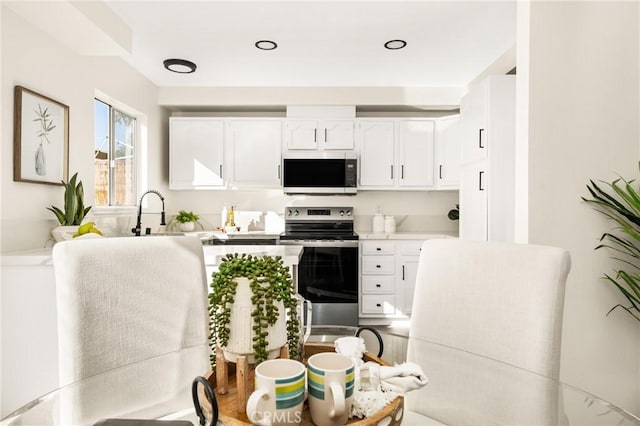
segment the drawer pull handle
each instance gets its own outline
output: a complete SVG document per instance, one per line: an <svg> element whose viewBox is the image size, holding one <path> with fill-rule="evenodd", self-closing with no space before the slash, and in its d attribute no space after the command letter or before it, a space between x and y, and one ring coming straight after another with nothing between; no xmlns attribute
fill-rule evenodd
<svg viewBox="0 0 640 426"><path fill-rule="evenodd" d="M376 307L381 307L381 305L382 304L378 303L377 302Z"/></svg>
<svg viewBox="0 0 640 426"><path fill-rule="evenodd" d="M382 250L379 246L378 248L377 246L376 251L381 251Z"/></svg>
<svg viewBox="0 0 640 426"><path fill-rule="evenodd" d="M376 268L381 268L381 265L376 265Z"/></svg>
<svg viewBox="0 0 640 426"><path fill-rule="evenodd" d="M376 287L379 288L381 287L381 284L376 284Z"/></svg>

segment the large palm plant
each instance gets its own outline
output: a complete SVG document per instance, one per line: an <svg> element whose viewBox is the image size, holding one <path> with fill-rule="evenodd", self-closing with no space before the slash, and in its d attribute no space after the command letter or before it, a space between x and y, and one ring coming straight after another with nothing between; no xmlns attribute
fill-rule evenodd
<svg viewBox="0 0 640 426"><path fill-rule="evenodd" d="M586 202L592 204L595 209L617 223L614 229L618 235L606 231L600 238L601 243L595 249L608 248L614 252L612 258L620 261L629 268L616 270L615 278L605 273L604 278L618 289L630 303L630 307L618 303L609 311L607 315L617 308L621 308L640 322L640 194L632 185L635 180L627 181L621 177L610 183L600 181L605 186L604 190L591 179L587 187L592 197L591 199L581 198Z"/></svg>

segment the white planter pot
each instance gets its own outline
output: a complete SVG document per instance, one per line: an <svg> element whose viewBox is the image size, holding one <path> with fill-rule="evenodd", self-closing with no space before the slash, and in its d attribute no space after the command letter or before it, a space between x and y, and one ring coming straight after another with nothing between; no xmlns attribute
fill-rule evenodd
<svg viewBox="0 0 640 426"><path fill-rule="evenodd" d="M246 278L235 278L238 283L234 303L231 307L231 317L229 326L230 332L227 346L222 347L225 359L231 362L235 362L238 355L243 355L247 356L249 364L255 362L253 346L253 320L251 314L253 310L253 305L251 301L251 292L249 280ZM282 302L276 302L279 310L279 316L275 324L268 328L268 344L267 351L269 352L268 359L276 358L279 354L281 348L287 344L286 312Z"/></svg>
<svg viewBox="0 0 640 426"><path fill-rule="evenodd" d="M183 232L190 232L194 230L195 229L195 225L194 222L183 222L185 223L180 223L180 230Z"/></svg>
<svg viewBox="0 0 640 426"><path fill-rule="evenodd" d="M67 240L71 240L76 232L77 233L79 226L57 226L51 230L51 234L56 242Z"/></svg>

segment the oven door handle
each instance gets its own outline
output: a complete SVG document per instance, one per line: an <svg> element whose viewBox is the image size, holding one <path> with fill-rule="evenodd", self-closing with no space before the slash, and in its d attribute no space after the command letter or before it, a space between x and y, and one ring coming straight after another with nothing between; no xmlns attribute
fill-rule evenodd
<svg viewBox="0 0 640 426"><path fill-rule="evenodd" d="M338 240L334 241L324 240L280 240L279 243L281 245L299 245L305 247L358 247L358 241L352 241Z"/></svg>

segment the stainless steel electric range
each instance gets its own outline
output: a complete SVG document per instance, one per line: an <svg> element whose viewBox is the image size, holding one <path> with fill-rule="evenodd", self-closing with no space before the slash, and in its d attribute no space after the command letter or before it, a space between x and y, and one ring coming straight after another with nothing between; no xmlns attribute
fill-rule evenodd
<svg viewBox="0 0 640 426"><path fill-rule="evenodd" d="M312 302L313 311L312 324L319 325L343 325L358 326L358 236L354 231L353 207L287 207L285 211L285 232L280 235L280 244L295 244L305 247L298 268L298 292L304 297Z"/></svg>

